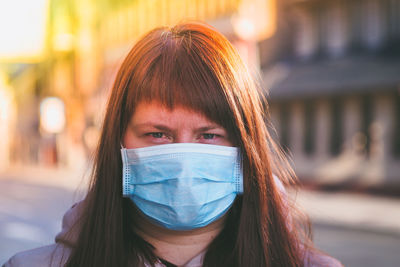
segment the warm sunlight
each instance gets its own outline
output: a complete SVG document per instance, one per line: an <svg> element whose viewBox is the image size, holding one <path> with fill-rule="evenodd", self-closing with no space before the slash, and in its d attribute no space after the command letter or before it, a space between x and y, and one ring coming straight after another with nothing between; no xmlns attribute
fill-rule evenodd
<svg viewBox="0 0 400 267"><path fill-rule="evenodd" d="M5 0L0 0L0 34L1 38L0 47L0 61L33 61L42 55L44 48L45 40L46 24L49 0L15 0L11 1Z"/></svg>
<svg viewBox="0 0 400 267"><path fill-rule="evenodd" d="M65 111L64 104L62 100L56 97L48 97L43 100L40 106L40 122L42 129L49 133L60 133L64 129L65 125Z"/></svg>

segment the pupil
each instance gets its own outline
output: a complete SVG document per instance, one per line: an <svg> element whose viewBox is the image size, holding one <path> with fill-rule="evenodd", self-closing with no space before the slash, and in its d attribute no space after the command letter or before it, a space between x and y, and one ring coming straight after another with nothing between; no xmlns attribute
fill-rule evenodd
<svg viewBox="0 0 400 267"><path fill-rule="evenodd" d="M162 137L162 133L153 133L153 137L157 138L161 138Z"/></svg>
<svg viewBox="0 0 400 267"><path fill-rule="evenodd" d="M214 136L214 134L204 134L204 139L212 139Z"/></svg>

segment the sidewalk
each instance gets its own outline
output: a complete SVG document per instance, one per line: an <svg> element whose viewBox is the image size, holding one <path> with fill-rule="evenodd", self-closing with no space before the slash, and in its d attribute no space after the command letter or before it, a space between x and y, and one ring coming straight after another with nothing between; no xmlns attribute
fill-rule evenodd
<svg viewBox="0 0 400 267"><path fill-rule="evenodd" d="M91 170L89 168L85 169L73 169L61 168L53 167L53 168L37 166L25 166L27 165L19 166L15 166L15 165L0 171L0 179L11 179L23 181L27 183L51 186L64 188L73 190L80 189L86 189L88 185L90 173Z"/></svg>
<svg viewBox="0 0 400 267"><path fill-rule="evenodd" d="M400 237L400 198L395 198L365 194L346 192L327 192L321 191L299 190L296 195L292 195L296 201L306 212L310 217L313 224L326 225L333 227L341 227L363 231L367 231L393 235Z"/></svg>

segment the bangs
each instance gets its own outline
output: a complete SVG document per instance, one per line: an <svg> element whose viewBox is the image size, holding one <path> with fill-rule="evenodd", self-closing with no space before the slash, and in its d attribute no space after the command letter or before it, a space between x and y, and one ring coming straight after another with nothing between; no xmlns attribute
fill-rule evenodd
<svg viewBox="0 0 400 267"><path fill-rule="evenodd" d="M137 67L140 71L142 77L136 77L135 88L128 89L134 94L127 101L133 103L135 107L139 102L144 101L148 102L157 101L166 108L171 109L177 106L184 107L201 113L211 120L226 128L232 127L234 119L226 97L223 79L225 77L218 77L218 67L211 57L215 51L199 46L198 42L193 42L192 38L185 38L185 36L175 36L169 31L163 43L148 52L152 55L152 60L146 64L139 61Z"/></svg>

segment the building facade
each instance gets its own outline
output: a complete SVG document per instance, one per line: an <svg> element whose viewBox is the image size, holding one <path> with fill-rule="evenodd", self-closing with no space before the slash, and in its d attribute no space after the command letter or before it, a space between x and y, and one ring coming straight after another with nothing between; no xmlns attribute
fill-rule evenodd
<svg viewBox="0 0 400 267"><path fill-rule="evenodd" d="M7 126L1 127L0 132L7 132L6 145L0 142L2 164L0 170L6 169L8 165L41 165L49 167L83 168L87 167L87 159L92 156L96 147L106 101L118 68L127 53L137 39L154 27L172 25L183 19L192 19L213 22L228 36L232 33L231 16L236 13L242 0L136 0L132 1L120 0L111 1L107 0L62 0L56 1L44 0L47 4L46 22L47 21L43 55L31 62L24 58L19 58L11 62L0 62L0 74L5 73L5 79L9 85L11 94L8 98L13 100L13 110L7 107L7 112L1 109L0 117L13 113L13 122L7 117ZM49 133L41 126L40 104L48 97L57 97L64 105L65 128L56 133ZM5 92L1 83L0 93Z"/></svg>
<svg viewBox="0 0 400 267"><path fill-rule="evenodd" d="M276 129L276 136L286 151L292 156L296 172L302 181L334 186L400 189L400 0L332 0L328 1L316 0L286 0L281 2L280 9L281 15L276 37L260 45L264 47L275 47L274 56L264 57L263 70L264 85L268 90L271 116Z"/></svg>

